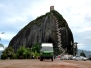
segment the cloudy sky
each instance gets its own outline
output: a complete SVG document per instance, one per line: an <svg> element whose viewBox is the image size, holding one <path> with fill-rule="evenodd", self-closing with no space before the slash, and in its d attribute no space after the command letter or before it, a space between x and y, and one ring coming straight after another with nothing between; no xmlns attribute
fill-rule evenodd
<svg viewBox="0 0 91 68"><path fill-rule="evenodd" d="M74 37L74 41L77 42L78 42L78 49L89 50L91 51L91 26L90 28L91 24L91 0L0 0L0 34L1 41L0 42L1 43L6 47L7 47L10 41L21 29L22 28L26 25L31 21L38 17L39 16L44 15L45 13L50 11L50 6L53 5L54 5L55 10L57 10L60 14L64 15L63 16L66 20L69 26L72 31ZM6 32L3 34L1 34L2 32ZM3 48L0 48L0 50L3 50Z"/></svg>

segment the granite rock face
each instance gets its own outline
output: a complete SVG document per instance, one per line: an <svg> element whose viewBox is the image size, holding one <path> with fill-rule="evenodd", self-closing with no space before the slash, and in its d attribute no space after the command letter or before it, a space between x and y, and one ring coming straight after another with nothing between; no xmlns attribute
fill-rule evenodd
<svg viewBox="0 0 91 68"><path fill-rule="evenodd" d="M61 41L62 41L61 43L63 48L66 49L67 49L67 53L69 54L73 54L73 44L71 43L74 43L73 36L73 35L69 27L68 26L67 22L66 21L62 16L63 15L60 15L57 11L53 10L53 11L46 13L46 14L39 17L32 21L22 29L19 31L15 37L13 37L9 44L9 46L13 47L15 51L21 46L23 45L27 45L25 46L30 48L37 42L41 44L42 43L53 43L54 47L55 48L53 49L58 48L58 41L56 28L55 24L56 25L55 23L56 21L52 15L51 13L53 13L58 20L60 22L58 23L60 28L62 29L60 29L61 37Z"/></svg>

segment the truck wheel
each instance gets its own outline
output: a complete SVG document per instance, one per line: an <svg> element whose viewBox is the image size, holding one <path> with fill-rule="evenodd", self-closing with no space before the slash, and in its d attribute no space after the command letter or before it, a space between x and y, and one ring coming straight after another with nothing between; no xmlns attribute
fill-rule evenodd
<svg viewBox="0 0 91 68"><path fill-rule="evenodd" d="M53 57L51 59L53 62Z"/></svg>
<svg viewBox="0 0 91 68"><path fill-rule="evenodd" d="M43 59L44 58L40 57L40 61L43 61Z"/></svg>

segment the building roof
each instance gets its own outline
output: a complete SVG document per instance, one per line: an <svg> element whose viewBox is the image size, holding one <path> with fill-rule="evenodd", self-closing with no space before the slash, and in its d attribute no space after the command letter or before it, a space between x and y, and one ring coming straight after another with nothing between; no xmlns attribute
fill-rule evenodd
<svg viewBox="0 0 91 68"><path fill-rule="evenodd" d="M42 46L54 47L53 46L53 44L51 43L42 43L41 47Z"/></svg>

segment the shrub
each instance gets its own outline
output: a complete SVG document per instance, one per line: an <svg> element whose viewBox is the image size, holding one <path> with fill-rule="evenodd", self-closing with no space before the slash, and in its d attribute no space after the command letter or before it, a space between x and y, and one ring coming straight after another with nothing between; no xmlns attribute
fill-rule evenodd
<svg viewBox="0 0 91 68"><path fill-rule="evenodd" d="M25 59L30 58L30 54L31 56L30 52L30 48L26 48L25 46L21 46L17 51L17 57L20 59Z"/></svg>
<svg viewBox="0 0 91 68"><path fill-rule="evenodd" d="M6 53L1 55L1 59L6 59L8 57Z"/></svg>
<svg viewBox="0 0 91 68"><path fill-rule="evenodd" d="M12 47L9 47L5 49L2 53L1 59L5 59L9 58L12 59L13 58L14 50Z"/></svg>

